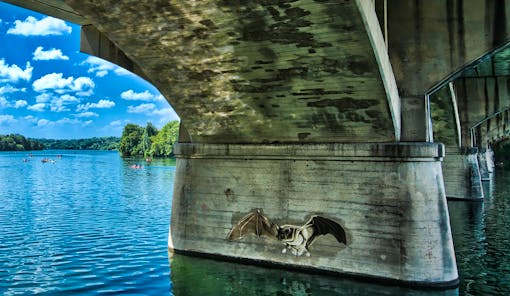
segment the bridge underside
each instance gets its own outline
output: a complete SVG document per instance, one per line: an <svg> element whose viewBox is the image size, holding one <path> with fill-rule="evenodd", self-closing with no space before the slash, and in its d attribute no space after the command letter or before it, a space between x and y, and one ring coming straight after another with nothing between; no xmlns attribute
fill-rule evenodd
<svg viewBox="0 0 510 296"><path fill-rule="evenodd" d="M482 181L491 180L494 168L493 152L491 148L492 144L507 138L510 133L509 121L510 105L510 90L508 86L510 81L510 44L507 43L474 61L455 73L430 95L431 117L433 129L433 139L446 144L446 156L443 166L444 174L450 177L445 179L447 197L459 199L483 199Z"/></svg>
<svg viewBox="0 0 510 296"><path fill-rule="evenodd" d="M8 0L13 3L82 24L82 51L104 58L138 74L156 85L182 119L179 143L176 147L177 164L169 247L177 252L217 256L223 258L359 276L410 284L448 286L456 284L458 280L445 196L477 178L465 173L479 163L473 155L474 137L479 144L506 131L506 125L498 124L508 120L507 112L492 116L509 105L505 77L484 77L481 55L503 45L509 39L510 26L505 20L510 7L505 1L413 1L403 0L381 1L364 0L338 1L287 0L279 1L148 1ZM229 240L229 231L236 228L245 215L258 209L268 220L301 233L291 239L283 232L271 237L245 233ZM313 216L325 217L336 231L316 239L311 237L312 228L302 225ZM484 85L484 96L494 93L498 100L486 100L487 105L476 105L483 99L472 94L482 91L472 85ZM491 73L498 73L504 66L491 53ZM446 144L446 160L450 154L452 162L441 164L445 154L444 145L430 143L438 139ZM443 181L443 169L456 178ZM461 195L476 195L472 188ZM251 223L258 229L266 222ZM280 251L285 244L289 250L285 254Z"/></svg>
<svg viewBox="0 0 510 296"><path fill-rule="evenodd" d="M388 57L374 50L372 43L382 39L382 34L367 34L367 22L377 22L375 11L368 11L354 1L339 2L335 1L316 2L312 1L247 2L231 1L171 1L140 4L136 1L103 1L99 2L65 1L71 6L79 8L80 13L93 22L100 32L108 32L108 38L142 69L144 75L159 88L182 119L192 141L206 143L340 142L395 141L398 136L399 113L387 98L387 93L393 93L394 101L398 101L391 72L382 81L379 64L389 64Z"/></svg>

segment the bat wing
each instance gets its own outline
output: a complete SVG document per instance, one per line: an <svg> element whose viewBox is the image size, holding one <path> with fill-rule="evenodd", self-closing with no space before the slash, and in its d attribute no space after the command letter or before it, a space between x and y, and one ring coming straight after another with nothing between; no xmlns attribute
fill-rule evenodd
<svg viewBox="0 0 510 296"><path fill-rule="evenodd" d="M252 211L245 216L241 219L235 224L227 235L227 239L232 240L237 240L241 239L245 235L250 234L254 234L258 236L264 235L273 238L277 238L278 229L278 225L270 221L266 216L262 214L261 210L257 209Z"/></svg>
<svg viewBox="0 0 510 296"><path fill-rule="evenodd" d="M320 235L332 234L336 239L340 243L347 244L346 234L344 228L336 222L327 218L319 216L313 216L306 224L308 227L313 229L313 232L309 239L307 243L307 247Z"/></svg>

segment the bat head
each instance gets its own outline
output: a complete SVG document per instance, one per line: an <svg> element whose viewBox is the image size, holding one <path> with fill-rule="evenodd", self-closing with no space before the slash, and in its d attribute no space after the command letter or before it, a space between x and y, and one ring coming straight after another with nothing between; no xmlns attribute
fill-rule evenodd
<svg viewBox="0 0 510 296"><path fill-rule="evenodd" d="M287 240L293 240L295 235L296 227L297 226L289 225L284 225L280 227L279 226L277 236L278 240L286 241Z"/></svg>

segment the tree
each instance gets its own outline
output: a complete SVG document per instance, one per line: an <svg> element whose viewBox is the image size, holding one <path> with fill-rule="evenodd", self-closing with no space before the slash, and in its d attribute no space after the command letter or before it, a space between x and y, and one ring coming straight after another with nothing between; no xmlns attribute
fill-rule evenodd
<svg viewBox="0 0 510 296"><path fill-rule="evenodd" d="M60 149L83 150L118 150L120 138L116 137L93 137L95 138L77 139L35 139L36 142L31 143L42 143L48 149ZM37 148L33 148L33 150L37 150Z"/></svg>
<svg viewBox="0 0 510 296"><path fill-rule="evenodd" d="M151 147L152 143L151 138L157 135L159 133L158 132L157 128L152 125L152 123L148 122L145 128L142 136L141 143L143 151L144 157L153 156L153 153L151 153Z"/></svg>
<svg viewBox="0 0 510 296"><path fill-rule="evenodd" d="M119 152L122 157L139 156L143 155L143 149L140 144L141 142L142 135L144 132L144 128L139 126L135 124L127 124L124 128L121 139L119 147Z"/></svg>
<svg viewBox="0 0 510 296"><path fill-rule="evenodd" d="M146 131L149 137L150 137L154 136L158 134L158 131L156 127L150 122L148 122L145 128Z"/></svg>
<svg viewBox="0 0 510 296"><path fill-rule="evenodd" d="M167 123L156 136L152 137L151 155L162 157L168 157L173 156L173 145L178 139L179 125L179 121L172 121Z"/></svg>
<svg viewBox="0 0 510 296"><path fill-rule="evenodd" d="M36 150L40 150L44 148L43 144L35 140L27 139L23 136L19 134L12 134L8 135L0 135L0 151L13 151Z"/></svg>
<svg viewBox="0 0 510 296"><path fill-rule="evenodd" d="M178 140L179 125L179 121L173 121L168 123L159 131L150 123L144 128L134 124L127 124L124 128L119 147L119 151L122 157L138 156L165 157L169 157L173 156L173 144Z"/></svg>

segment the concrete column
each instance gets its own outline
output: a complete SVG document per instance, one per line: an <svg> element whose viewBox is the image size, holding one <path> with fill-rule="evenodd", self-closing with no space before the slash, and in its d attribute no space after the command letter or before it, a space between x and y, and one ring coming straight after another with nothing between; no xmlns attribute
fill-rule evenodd
<svg viewBox="0 0 510 296"><path fill-rule="evenodd" d="M456 286L458 277L448 215L441 165L444 149L441 144L419 143L384 144L380 143L348 144L319 144L243 145L182 143L176 146L177 165L174 191L169 249L179 253L219 257L224 259L345 275L406 284L429 286ZM332 220L345 230L346 244L338 242L333 235L318 236L309 248L309 255L296 256L290 251L283 253L284 244L271 235L246 234L239 240L226 239L230 231L248 213L258 209L274 224L301 226L311 217L316 215ZM296 241L309 239L310 227L305 231Z"/></svg>
<svg viewBox="0 0 510 296"><path fill-rule="evenodd" d="M479 153L478 154L478 159L480 171L481 179L483 181L488 181L492 180L494 169L495 164L494 163L494 154L492 150L490 149L481 149Z"/></svg>
<svg viewBox="0 0 510 296"><path fill-rule="evenodd" d="M451 199L479 200L484 198L477 153L477 148L470 148L464 147L460 149L455 147L448 147L446 150L446 155L442 165L443 165L444 180L446 191L446 196Z"/></svg>

